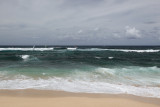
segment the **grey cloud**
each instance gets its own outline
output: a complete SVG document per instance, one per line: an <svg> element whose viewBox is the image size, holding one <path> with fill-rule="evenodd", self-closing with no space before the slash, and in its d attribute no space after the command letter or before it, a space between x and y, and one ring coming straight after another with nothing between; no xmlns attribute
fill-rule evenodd
<svg viewBox="0 0 160 107"><path fill-rule="evenodd" d="M94 5L95 6L99 3L101 3L105 1L106 0L64 0L64 1L63 5L74 6L74 7L77 6L82 6L91 5L89 6Z"/></svg>
<svg viewBox="0 0 160 107"><path fill-rule="evenodd" d="M147 21L143 23L150 24L154 24L158 22L155 21Z"/></svg>
<svg viewBox="0 0 160 107"><path fill-rule="evenodd" d="M26 41L25 45L26 44L34 44L36 40L37 44L65 44L96 44L108 44L112 45L125 43L126 45L132 43L127 39L133 40L134 38L134 43L140 45L150 40L155 41L156 44L160 44L158 40L154 39L159 37L153 35L159 35L159 33L160 23L160 11L156 11L160 9L160 4L159 0L112 0L13 0L0 0L0 44L9 44L12 40L12 44L24 44L18 41ZM126 37L125 26L135 27L135 31L137 30L141 33L134 33L129 32ZM40 37L33 40L29 40L35 37ZM140 37L141 34L144 37ZM139 40L136 38L142 38ZM95 43L96 39L98 42ZM9 38L12 36L12 39Z"/></svg>

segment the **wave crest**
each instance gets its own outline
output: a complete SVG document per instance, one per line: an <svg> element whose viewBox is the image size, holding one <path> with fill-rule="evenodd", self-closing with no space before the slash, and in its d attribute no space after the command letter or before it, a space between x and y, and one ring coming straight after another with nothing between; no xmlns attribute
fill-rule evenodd
<svg viewBox="0 0 160 107"><path fill-rule="evenodd" d="M0 48L0 51L51 51L55 48Z"/></svg>

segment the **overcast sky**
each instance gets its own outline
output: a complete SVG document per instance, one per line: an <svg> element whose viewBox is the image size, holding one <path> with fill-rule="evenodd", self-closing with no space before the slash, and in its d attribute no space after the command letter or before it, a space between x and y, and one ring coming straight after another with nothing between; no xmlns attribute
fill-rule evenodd
<svg viewBox="0 0 160 107"><path fill-rule="evenodd" d="M0 0L0 45L160 45L160 0Z"/></svg>

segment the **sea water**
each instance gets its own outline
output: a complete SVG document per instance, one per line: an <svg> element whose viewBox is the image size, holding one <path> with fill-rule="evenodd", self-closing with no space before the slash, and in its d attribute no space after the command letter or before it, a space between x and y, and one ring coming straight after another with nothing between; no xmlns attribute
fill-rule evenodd
<svg viewBox="0 0 160 107"><path fill-rule="evenodd" d="M160 47L156 46L121 46L95 46L91 47L87 46L73 47L66 46L60 47L56 47L52 46L47 48L39 47L31 48L33 47L0 47L0 89L28 89L51 90L58 90L71 92L96 93L121 94L130 94L139 96L152 97L160 98Z"/></svg>

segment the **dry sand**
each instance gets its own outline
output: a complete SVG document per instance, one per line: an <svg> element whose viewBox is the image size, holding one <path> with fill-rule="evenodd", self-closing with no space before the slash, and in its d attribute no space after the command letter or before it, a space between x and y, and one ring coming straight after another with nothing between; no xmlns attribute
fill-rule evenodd
<svg viewBox="0 0 160 107"><path fill-rule="evenodd" d="M0 90L0 107L160 107L160 99L154 98L149 98L139 97L131 95L118 95L100 94L93 94L77 93L73 93L57 91L52 91L32 90Z"/></svg>

